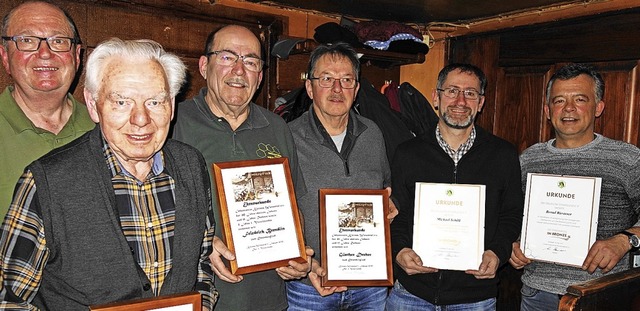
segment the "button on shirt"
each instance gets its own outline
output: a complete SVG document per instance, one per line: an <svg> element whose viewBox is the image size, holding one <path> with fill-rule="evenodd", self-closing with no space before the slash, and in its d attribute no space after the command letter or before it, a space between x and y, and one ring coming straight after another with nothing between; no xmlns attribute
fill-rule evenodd
<svg viewBox="0 0 640 311"><path fill-rule="evenodd" d="M174 200L175 182L173 178L164 172L162 152L154 154L152 170L144 181L139 181L122 166L118 162L115 156L105 144L105 154L111 173L121 227L129 246L133 249L134 257L151 282L151 288L156 296L172 264L171 243L173 239L175 224L175 209Z"/></svg>

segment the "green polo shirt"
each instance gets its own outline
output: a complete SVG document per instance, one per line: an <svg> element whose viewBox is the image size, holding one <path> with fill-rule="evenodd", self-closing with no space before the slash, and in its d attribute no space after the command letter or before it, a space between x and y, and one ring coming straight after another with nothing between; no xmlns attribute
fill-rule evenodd
<svg viewBox="0 0 640 311"><path fill-rule="evenodd" d="M64 128L56 135L50 132L36 127L27 117L11 95L14 87L8 86L0 95L0 216L3 220L11 202L15 186L25 167L32 162L53 149L66 144L94 128L95 124L91 119L85 105L75 100L71 94L67 95L73 104L73 112Z"/></svg>

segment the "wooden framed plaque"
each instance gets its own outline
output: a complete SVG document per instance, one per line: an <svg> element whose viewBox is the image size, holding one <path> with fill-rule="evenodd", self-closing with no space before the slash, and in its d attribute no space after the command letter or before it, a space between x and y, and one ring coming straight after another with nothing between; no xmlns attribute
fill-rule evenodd
<svg viewBox="0 0 640 311"><path fill-rule="evenodd" d="M101 311L202 311L202 300L200 292L190 292L188 293L154 297L152 298L139 299L121 302L105 304L90 306L90 310Z"/></svg>
<svg viewBox="0 0 640 311"><path fill-rule="evenodd" d="M322 286L393 286L391 259L391 250L389 228L388 211L389 193L385 190L324 189L319 189L320 213L320 227L321 257L322 265L326 270L326 274L321 281Z"/></svg>
<svg viewBox="0 0 640 311"><path fill-rule="evenodd" d="M300 220L287 158L277 158L214 163L213 168L223 229L224 238L228 248L235 253L236 260L230 261L231 271L235 274L244 274L287 266L290 259L305 264L306 255Z"/></svg>

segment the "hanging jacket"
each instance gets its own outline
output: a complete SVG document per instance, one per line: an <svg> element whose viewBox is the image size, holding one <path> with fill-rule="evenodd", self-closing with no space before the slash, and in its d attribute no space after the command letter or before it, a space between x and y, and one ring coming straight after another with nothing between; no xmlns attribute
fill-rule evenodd
<svg viewBox="0 0 640 311"><path fill-rule="evenodd" d="M362 78L360 82L360 88L355 102L353 108L361 115L375 122L382 132L384 136L388 159L392 160L396 147L401 143L414 137L414 135L404 123L399 113L391 109L389 102L385 96L381 93L366 79Z"/></svg>
<svg viewBox="0 0 640 311"><path fill-rule="evenodd" d="M438 116L429 102L420 92L409 83L405 82L399 86L398 96L400 101L400 110L402 119L408 128L410 130L417 136L423 135L428 130L436 126L439 120Z"/></svg>

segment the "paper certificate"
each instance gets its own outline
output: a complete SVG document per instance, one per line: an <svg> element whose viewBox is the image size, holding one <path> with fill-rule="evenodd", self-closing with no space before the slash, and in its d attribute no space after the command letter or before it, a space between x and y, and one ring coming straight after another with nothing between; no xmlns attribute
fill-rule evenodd
<svg viewBox="0 0 640 311"><path fill-rule="evenodd" d="M533 260L545 261L572 266L581 266L591 246L595 241L596 237L601 185L601 178L595 177L567 176L528 173L527 180L524 215L520 246L525 256Z"/></svg>
<svg viewBox="0 0 640 311"><path fill-rule="evenodd" d="M415 208L413 238L413 250L420 256L424 266L441 269L456 270L477 270L481 263L484 250L484 233L485 199L486 185L422 183L416 183Z"/></svg>
<svg viewBox="0 0 640 311"><path fill-rule="evenodd" d="M384 190L321 189L320 190L320 213L322 265L328 272L322 279L322 286L393 286L389 229L389 222L386 217L388 213L388 192Z"/></svg>
<svg viewBox="0 0 640 311"><path fill-rule="evenodd" d="M298 212L289 171L288 160L284 158L214 163L213 168L217 189L224 235L228 248L235 252L236 259L230 262L232 273L241 274L270 269L288 265L289 260L305 262L306 256Z"/></svg>

